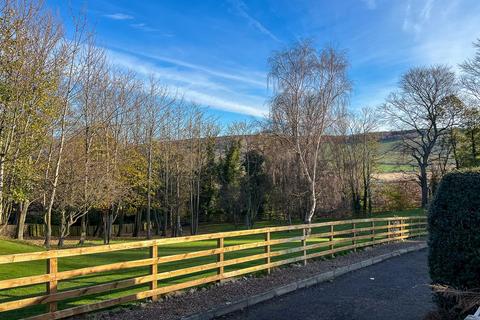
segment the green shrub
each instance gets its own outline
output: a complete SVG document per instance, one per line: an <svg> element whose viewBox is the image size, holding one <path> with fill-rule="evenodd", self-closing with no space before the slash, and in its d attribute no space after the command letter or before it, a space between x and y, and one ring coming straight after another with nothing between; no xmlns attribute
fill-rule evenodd
<svg viewBox="0 0 480 320"><path fill-rule="evenodd" d="M458 289L467 289L480 288L480 170L456 171L448 174L443 177L429 209L428 219L429 229L429 255L428 259L431 279L434 284L446 285ZM454 310L455 300L449 297L437 295L435 299L441 310Z"/></svg>
<svg viewBox="0 0 480 320"><path fill-rule="evenodd" d="M384 185L381 192L383 197L384 203L383 210L388 211L402 211L413 208L418 207L418 204L414 196L417 192L418 185L416 182L404 181L395 181Z"/></svg>

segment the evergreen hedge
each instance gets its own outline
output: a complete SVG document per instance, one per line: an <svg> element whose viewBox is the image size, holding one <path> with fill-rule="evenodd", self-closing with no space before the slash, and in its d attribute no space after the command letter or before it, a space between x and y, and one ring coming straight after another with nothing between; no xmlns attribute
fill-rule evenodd
<svg viewBox="0 0 480 320"><path fill-rule="evenodd" d="M429 229L429 255L428 260L431 280L433 284L447 285L457 289L475 289L480 288L480 169L470 170L468 171L456 171L446 174L442 179L429 209L428 219ZM444 310L451 310L455 303L455 299L436 295L435 300L439 307Z"/></svg>

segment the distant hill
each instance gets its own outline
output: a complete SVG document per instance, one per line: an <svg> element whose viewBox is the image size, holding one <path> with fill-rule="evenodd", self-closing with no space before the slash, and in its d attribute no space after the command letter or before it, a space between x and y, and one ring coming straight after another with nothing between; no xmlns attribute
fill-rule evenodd
<svg viewBox="0 0 480 320"><path fill-rule="evenodd" d="M381 157L378 168L381 173L410 172L413 171L412 165L408 164L409 159L398 150L403 137L416 135L414 131L383 131L371 133L373 135L378 139ZM256 135L230 136L222 136L215 138L216 152L219 155L223 153L229 142L233 139L238 139L243 141L242 146L246 143L254 144L262 148L268 143L275 143L273 135L270 133L263 133Z"/></svg>

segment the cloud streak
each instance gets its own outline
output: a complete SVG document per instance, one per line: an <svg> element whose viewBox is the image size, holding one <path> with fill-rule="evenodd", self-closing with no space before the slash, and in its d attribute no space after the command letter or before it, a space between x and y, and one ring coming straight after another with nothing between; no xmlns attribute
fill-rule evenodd
<svg viewBox="0 0 480 320"><path fill-rule="evenodd" d="M434 4L434 0L428 0L422 3L424 7L418 8L413 5L411 0L408 0L405 10L405 14L402 27L404 31L411 32L417 35L421 32L425 24L429 21Z"/></svg>
<svg viewBox="0 0 480 320"><path fill-rule="evenodd" d="M150 63L143 58L139 58L133 55L120 52L110 49L106 49L107 54L112 62L117 66L135 71L146 79L152 74L169 86L176 88L182 93L185 99L220 110L258 117L262 117L266 115L268 111L264 108L264 97L252 96L242 93L233 86L226 87L225 85L212 79L201 73L197 72L180 71L175 68L168 68L159 66L154 63Z"/></svg>
<svg viewBox="0 0 480 320"><path fill-rule="evenodd" d="M135 24L130 24L130 26L136 29L141 30L147 32L155 32L160 30L153 28L149 26L145 23L133 23Z"/></svg>
<svg viewBox="0 0 480 320"><path fill-rule="evenodd" d="M133 55L153 60L157 62L162 62L176 66L185 68L208 75L246 84L262 90L266 87L267 77L266 73L252 70L247 70L241 71L237 69L235 70L225 70L215 69L202 65L189 62L175 58L169 57L168 56L151 54L145 52L137 53L121 48L110 48L113 50L124 53L129 55Z"/></svg>
<svg viewBox="0 0 480 320"><path fill-rule="evenodd" d="M450 65L455 71L460 72L458 65L474 54L472 43L475 39L480 38L480 21L477 13L480 9L480 3L465 7L465 2L457 1L437 0L424 2L419 6L415 6L413 1L391 9L397 14L396 30L391 31L400 33L397 42L392 42L390 38L378 43L378 48L374 53L360 55L352 64L354 68L358 67L356 74L363 73L359 76L361 80L357 83L351 105L355 108L366 105L377 105L383 102L388 93L398 88L397 82L403 72L414 66L427 66L437 64ZM371 69L376 70L374 76L365 76L365 71ZM380 66L383 70L378 70Z"/></svg>
<svg viewBox="0 0 480 320"><path fill-rule="evenodd" d="M113 20L132 20L135 18L132 16L127 14L121 13L115 13L111 14L107 14L103 16Z"/></svg>
<svg viewBox="0 0 480 320"><path fill-rule="evenodd" d="M248 8L246 4L241 0L230 0L229 2L237 14L248 21L251 26L256 29L263 34L269 37L275 41L278 42L283 42L277 37L258 20L256 19L248 13Z"/></svg>
<svg viewBox="0 0 480 320"><path fill-rule="evenodd" d="M266 75L263 74L259 77L257 73L253 72L248 72L245 74L236 74L232 72L228 72L216 70L202 65L194 64L184 61L177 59L164 56L157 55L141 54L145 57L165 62L179 66L202 72L207 74L225 79L242 82L248 84L253 85L260 88L264 88L266 85Z"/></svg>
<svg viewBox="0 0 480 320"><path fill-rule="evenodd" d="M445 1L434 6L434 0L429 0L424 3L423 7L417 8L419 13L416 18L412 23L414 27L414 38L410 47L410 55L412 58L411 64L447 64L452 66L457 69L457 65L473 54L472 42L480 36L480 19L478 19L478 13L480 9L480 2L473 6L461 5L459 1Z"/></svg>

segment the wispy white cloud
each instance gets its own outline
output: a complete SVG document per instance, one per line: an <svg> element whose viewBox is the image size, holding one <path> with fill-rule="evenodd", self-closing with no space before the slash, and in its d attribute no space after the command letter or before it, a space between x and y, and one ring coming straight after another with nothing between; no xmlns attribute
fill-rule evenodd
<svg viewBox="0 0 480 320"><path fill-rule="evenodd" d="M135 24L130 24L130 26L136 29L138 29L147 32L155 32L159 30L155 28L153 28L149 26L145 23L133 23Z"/></svg>
<svg viewBox="0 0 480 320"><path fill-rule="evenodd" d="M376 68L383 65L385 70L393 70L378 72L378 76L368 77L361 77L362 81L357 83L355 87L356 91L352 98L352 107L356 108L367 105L375 106L383 102L388 93L398 88L397 82L403 72L414 66L426 66L436 64L450 65L455 71L459 71L458 64L473 56L474 50L472 43L475 39L480 38L480 19L478 19L478 13L480 9L480 2L470 6L465 6L466 2L459 0L435 0L438 2L429 1L415 7L414 2L406 3L391 9L397 13L398 25L398 30L392 30L392 36L377 44L375 51L361 55L353 61L353 67L361 65L362 71L369 66ZM405 27L405 19L411 18ZM408 15L403 14L411 10ZM391 41L395 37L396 41Z"/></svg>
<svg viewBox="0 0 480 320"><path fill-rule="evenodd" d="M258 20L248 13L248 8L246 4L241 0L229 0L229 2L237 14L247 20L251 26L272 39L278 42L283 42L277 37Z"/></svg>
<svg viewBox="0 0 480 320"><path fill-rule="evenodd" d="M265 88L266 84L266 74L256 71L226 71L215 69L201 65L188 62L178 59L160 55L154 55L146 53L142 53L141 55L148 58L183 67L204 73L213 76L235 81L241 82L261 88Z"/></svg>
<svg viewBox="0 0 480 320"><path fill-rule="evenodd" d="M419 13L416 25L415 35L410 48L412 59L412 63L421 64L447 64L457 68L457 65L473 54L473 50L472 43L475 39L480 37L480 20L477 15L480 9L480 2L469 6L460 4L460 1L446 1L434 7L434 0L430 0L425 2Z"/></svg>
<svg viewBox="0 0 480 320"><path fill-rule="evenodd" d="M203 73L196 70L188 71L171 68L163 67L132 55L109 49L107 49L107 53L111 61L117 66L133 70L145 78L152 74L168 85L179 90L185 99L216 109L259 117L266 116L267 110L264 106L265 97L257 96L253 96L242 92L233 85L228 87Z"/></svg>
<svg viewBox="0 0 480 320"><path fill-rule="evenodd" d="M134 20L136 18L134 16L122 13L115 13L111 14L104 14L103 16L109 19L115 20L122 21ZM145 23L141 22L137 22L135 23L130 23L129 26L136 29L147 32L153 32L160 31L157 29L152 27ZM172 34L168 33L167 33L163 36L169 37L173 36Z"/></svg>
<svg viewBox="0 0 480 320"><path fill-rule="evenodd" d="M180 71L175 68L160 66L148 61L148 59L138 57L132 54L116 51L111 49L107 49L107 54L114 64L126 68L134 70L143 75L154 73L161 77L161 81L172 83L178 86L187 86L199 88L207 90L228 91L229 89L221 84L213 82L204 75L200 73L184 71Z"/></svg>
<svg viewBox="0 0 480 320"><path fill-rule="evenodd" d="M431 12L433 8L434 4L434 0L428 0L420 2L414 2L414 3L410 0L406 2L405 13L403 23L403 30L409 32L413 32L416 36L421 32L425 24L430 20ZM419 4L423 4L423 6L419 6Z"/></svg>
<svg viewBox="0 0 480 320"><path fill-rule="evenodd" d="M417 58L417 62L424 64L447 64L458 70L458 65L474 54L474 49L472 44L475 39L480 38L480 21L472 21L465 26L456 28L455 24L447 28L439 26L436 33L428 34L422 36L422 41L412 48L413 53Z"/></svg>
<svg viewBox="0 0 480 320"><path fill-rule="evenodd" d="M183 88L182 92L185 92L185 96L195 102L218 109L231 112L259 117L264 117L268 115L268 110L262 107L262 104L257 106L253 105L249 105L244 103L233 101L229 99L222 98L208 94L185 88Z"/></svg>
<svg viewBox="0 0 480 320"><path fill-rule="evenodd" d="M421 11L421 15L420 13L421 19L424 21L428 21L426 20L430 19L430 14L433 7L434 1L435 0L427 0L422 10Z"/></svg>
<svg viewBox="0 0 480 320"><path fill-rule="evenodd" d="M112 14L105 14L104 17L106 17L110 19L117 20L130 20L134 19L134 17L130 15L122 13L114 13Z"/></svg>

